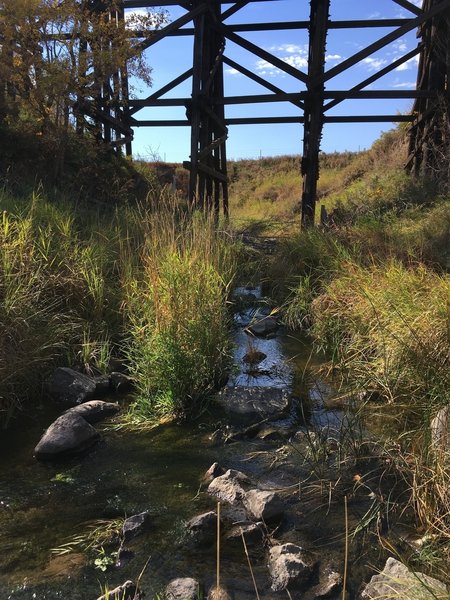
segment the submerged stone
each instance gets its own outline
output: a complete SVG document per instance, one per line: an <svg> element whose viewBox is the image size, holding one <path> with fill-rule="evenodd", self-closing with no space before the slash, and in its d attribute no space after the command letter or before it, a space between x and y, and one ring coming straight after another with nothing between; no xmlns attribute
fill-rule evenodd
<svg viewBox="0 0 450 600"><path fill-rule="evenodd" d="M267 316L263 318L248 326L248 331L254 335L261 337L265 337L273 334L277 331L278 327L278 323L276 318L271 316Z"/></svg>
<svg viewBox="0 0 450 600"><path fill-rule="evenodd" d="M61 457L81 453L93 445L100 437L99 433L81 416L69 412L62 415L46 430L34 451L35 457L39 460L50 460Z"/></svg>
<svg viewBox="0 0 450 600"><path fill-rule="evenodd" d="M289 412L292 400L291 396L288 390L280 388L268 387L259 387L255 386L251 387L237 386L239 387L227 387L218 394L217 399L218 404L222 407L230 418L240 424L246 424L260 421L266 419L278 419L286 416Z"/></svg>
<svg viewBox="0 0 450 600"><path fill-rule="evenodd" d="M150 520L150 515L148 511L144 511L144 512L134 515L126 519L124 522L122 530L122 535L124 542L128 542L128 541L144 532L147 528L149 524Z"/></svg>

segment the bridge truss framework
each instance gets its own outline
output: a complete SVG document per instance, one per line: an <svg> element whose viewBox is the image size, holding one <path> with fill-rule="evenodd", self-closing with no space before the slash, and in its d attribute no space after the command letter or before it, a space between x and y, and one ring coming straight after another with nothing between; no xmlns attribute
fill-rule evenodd
<svg viewBox="0 0 450 600"><path fill-rule="evenodd" d="M284 22L227 24L228 19L246 6L262 1L275 3L281 0L159 0L121 0L119 8L110 16L122 23L126 9L178 6L185 10L185 14L140 42L142 48L149 48L167 37L180 36L193 36L193 60L190 68L147 97L138 99L129 99L126 66L103 83L95 109L84 112L96 121L102 139L116 147L124 146L130 155L134 127L189 126L191 131L190 160L183 163L190 172L189 199L201 207L207 207L228 214L228 188L226 144L229 125L288 123L303 123L304 129L301 173L303 177L302 204L302 226L314 224L321 137L324 123L407 122L411 123L409 167L416 173L425 168L430 155L430 145L442 144L442 125L435 122L436 106L443 106L447 121L449 116L450 46L450 0L425 0L421 9L408 0L391 0L408 12L408 17L362 20L330 20L330 0L310 0L310 20ZM244 32L295 31L307 30L309 35L308 68L303 72L241 36ZM334 90L329 88L335 77L354 67L376 52L413 30L417 30L418 46L406 53L348 90ZM327 33L334 29L368 29L383 31L376 40L335 66L325 69ZM226 55L226 41L230 41L303 84L306 89L297 93L288 93ZM328 111L348 99L414 99L414 108L410 115L379 114L332 116ZM380 78L417 56L421 57L416 90L375 90L367 88ZM270 102L288 103L298 109L298 116L226 118L225 106ZM262 86L268 93L253 95L226 96L224 92L224 66L233 69ZM142 120L138 114L142 108L181 106L186 108L186 120ZM165 96L180 84L190 79L192 83L192 96L179 98ZM121 101L113 108L108 102L108 90L119 88Z"/></svg>

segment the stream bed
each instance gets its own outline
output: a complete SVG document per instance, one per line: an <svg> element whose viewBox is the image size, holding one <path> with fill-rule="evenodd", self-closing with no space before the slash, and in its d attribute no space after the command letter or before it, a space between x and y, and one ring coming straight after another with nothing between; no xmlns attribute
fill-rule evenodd
<svg viewBox="0 0 450 600"><path fill-rule="evenodd" d="M237 469L249 475L263 489L282 489L288 506L282 525L270 532L270 538L278 543L293 542L316 552L323 567L342 572L345 535L343 494L333 495L324 475L313 469L333 470L334 456L323 456L320 435L312 431L338 433L346 418L340 409L327 410L322 400L333 391L326 382L310 375L322 360L313 355L308 340L290 336L281 330L270 338L256 338L243 330L255 317L254 308L245 307L236 316L234 371L227 386L260 386L288 388L299 400L300 411L275 424L275 432L255 437L233 435L222 412L214 408L195 424L163 425L151 430L129 431L103 427L101 442L85 455L58 463L39 463L33 457L33 450L43 431L62 410L52 404L46 405L32 418L23 417L0 437L0 600L94 600L103 593L106 585L111 589L129 579L136 581L142 571L140 585L148 599L155 600L170 580L176 577L193 577L202 582L207 591L215 581L215 548L191 544L184 524L193 516L215 508L215 502L206 492L207 485L202 480L204 473L216 461L225 468ZM63 546L85 531L88 523L133 515L148 510L152 518L149 530L133 542L134 557L118 567L110 564L116 547L106 548L97 565L82 552ZM235 544L222 549L223 579L232 597L238 600L256 597L243 548ZM385 556L371 536L364 540L353 540L350 549L349 598L355 597L360 583L368 580ZM271 591L267 568L266 549L261 547L250 552L261 599L287 598L286 593ZM349 483L350 520L353 527L372 505L367 493L356 499ZM242 358L255 348L267 357L251 370ZM267 315L259 288L237 290L240 295L251 295Z"/></svg>

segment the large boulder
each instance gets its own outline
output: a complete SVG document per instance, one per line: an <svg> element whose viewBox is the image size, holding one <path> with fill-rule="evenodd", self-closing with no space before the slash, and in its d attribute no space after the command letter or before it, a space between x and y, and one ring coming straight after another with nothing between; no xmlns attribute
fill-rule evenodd
<svg viewBox="0 0 450 600"><path fill-rule="evenodd" d="M248 478L241 472L230 469L223 475L215 478L208 487L208 493L214 496L219 500L228 503L232 505L241 504L245 495L245 491L241 484L248 482Z"/></svg>
<svg viewBox="0 0 450 600"><path fill-rule="evenodd" d="M271 586L273 591L280 591L289 588L297 589L303 587L310 579L314 565L314 562L309 555L300 547L291 543L288 543L271 548L269 555L269 563L268 565L272 583Z"/></svg>
<svg viewBox="0 0 450 600"><path fill-rule="evenodd" d="M58 367L53 373L48 385L48 390L51 396L57 401L69 406L75 406L93 398L96 392L96 383L94 379L84 374L78 372L66 367Z"/></svg>
<svg viewBox="0 0 450 600"><path fill-rule="evenodd" d="M198 600L200 597L199 582L192 578L178 578L171 581L167 586L165 590L165 600Z"/></svg>
<svg viewBox="0 0 450 600"><path fill-rule="evenodd" d="M84 418L88 423L93 424L98 422L108 417L115 415L120 409L118 404L106 402L99 400L91 400L67 410L64 414L75 414Z"/></svg>
<svg viewBox="0 0 450 600"><path fill-rule="evenodd" d="M68 412L62 415L45 431L41 439L34 450L35 457L39 460L50 460L66 456L77 454L92 446L100 437L98 433L82 416Z"/></svg>
<svg viewBox="0 0 450 600"><path fill-rule="evenodd" d="M449 597L446 585L436 579L419 572L412 572L402 563L392 557L389 557L382 572L373 576L360 595L360 600L373 600L381 598L384 600L397 600L400 598L403 600L443 600Z"/></svg>
<svg viewBox="0 0 450 600"><path fill-rule="evenodd" d="M290 393L285 389L280 388L262 387L255 386L251 387L237 386L239 387L227 387L219 393L216 399L218 403L225 411L230 419L240 424L245 424L257 422L266 419L278 419L286 416L289 412L292 400Z"/></svg>
<svg viewBox="0 0 450 600"><path fill-rule="evenodd" d="M247 491L244 497L244 505L251 517L260 520L266 521L283 516L284 505L281 499L277 493L270 491L264 491L256 489Z"/></svg>

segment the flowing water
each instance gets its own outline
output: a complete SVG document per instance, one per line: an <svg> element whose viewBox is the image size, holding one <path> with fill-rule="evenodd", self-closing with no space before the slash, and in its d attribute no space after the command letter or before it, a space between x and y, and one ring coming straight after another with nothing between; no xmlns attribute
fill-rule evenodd
<svg viewBox="0 0 450 600"><path fill-rule="evenodd" d="M298 490L292 483L303 481L309 476L296 453L295 444L290 448L284 441L240 440L228 445L210 443L211 433L222 425L222 416L213 412L195 424L165 425L149 431L117 431L106 428L102 435L103 441L86 455L59 463L38 463L33 457L33 449L43 431L61 410L50 403L31 418L23 417L0 437L0 600L54 600L95 600L107 584L112 588L128 579L135 580L147 562L141 583L150 600L174 577L192 576L212 585L215 571L214 549L190 546L185 534L184 522L194 515L214 508L214 502L204 493L203 474L214 461L245 471L267 486L278 487L282 484L294 487L292 503ZM343 414L325 410L322 400L331 390L325 383L303 376L321 361L312 355L308 341L280 334L276 338L252 340L241 328L254 314L248 309L236 315L235 360L237 368L229 385L291 386L303 399L303 418L319 425L338 425ZM135 557L123 566L101 571L77 549L63 555L51 552L85 531L87 522L129 516L147 510L151 513L151 528L134 542ZM280 540L306 543L320 549L321 560L329 559L338 569L342 567L343 532L343 505L339 502L336 510L326 506L327 489L315 501L306 495L303 511L294 513L288 526L279 532ZM238 600L255 597L242 548L225 550L223 561L224 576ZM270 592L266 571L264 551L253 555L255 572L264 598L286 597ZM268 356L258 367L262 372L250 374L242 361L249 344L255 344ZM360 547L354 547L354 578L360 577L357 564L361 556ZM260 290L246 290L259 298Z"/></svg>

